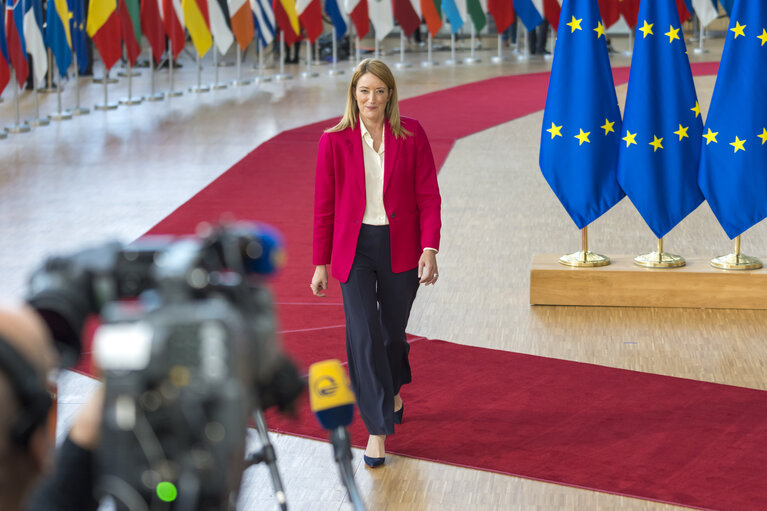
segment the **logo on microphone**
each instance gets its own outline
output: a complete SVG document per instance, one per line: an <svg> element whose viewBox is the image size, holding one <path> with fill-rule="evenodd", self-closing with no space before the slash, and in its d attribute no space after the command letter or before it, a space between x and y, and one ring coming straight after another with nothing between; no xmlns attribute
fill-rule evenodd
<svg viewBox="0 0 767 511"><path fill-rule="evenodd" d="M316 393L321 396L326 397L334 395L338 390L339 386L335 379L329 376L322 376L315 382L314 387Z"/></svg>

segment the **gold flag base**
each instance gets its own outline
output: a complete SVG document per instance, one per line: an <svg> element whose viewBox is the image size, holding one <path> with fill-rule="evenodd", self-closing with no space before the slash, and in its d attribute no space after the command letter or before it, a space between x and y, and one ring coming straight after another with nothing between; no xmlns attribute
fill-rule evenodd
<svg viewBox="0 0 767 511"><path fill-rule="evenodd" d="M732 253L730 254L717 257L711 260L710 265L716 268L727 270L751 270L763 268L762 262L757 258L738 253Z"/></svg>
<svg viewBox="0 0 767 511"><path fill-rule="evenodd" d="M650 253L637 256L634 260L634 264L639 266L651 268L675 268L685 266L686 262L683 257L663 251L655 251Z"/></svg>
<svg viewBox="0 0 767 511"><path fill-rule="evenodd" d="M608 257L589 251L584 251L582 250L571 254L564 255L559 258L559 263L563 265L574 267L598 267L605 266L610 264L610 260Z"/></svg>

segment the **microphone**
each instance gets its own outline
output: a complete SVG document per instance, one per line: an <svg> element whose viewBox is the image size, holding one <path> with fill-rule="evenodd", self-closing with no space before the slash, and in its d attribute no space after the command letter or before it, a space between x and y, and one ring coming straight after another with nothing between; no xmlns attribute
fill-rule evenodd
<svg viewBox="0 0 767 511"><path fill-rule="evenodd" d="M351 448L350 437L346 427L352 422L354 407L354 396L350 388L348 377L339 360L334 359L313 363L309 368L309 388L311 409L323 428L330 431L330 439L334 452L334 457L339 466L341 478L346 488L351 502L355 510L365 510L364 505L356 485L351 464Z"/></svg>

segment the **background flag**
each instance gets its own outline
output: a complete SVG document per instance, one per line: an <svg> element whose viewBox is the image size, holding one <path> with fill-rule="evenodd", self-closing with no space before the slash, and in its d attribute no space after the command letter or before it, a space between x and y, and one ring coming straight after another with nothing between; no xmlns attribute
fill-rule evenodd
<svg viewBox="0 0 767 511"><path fill-rule="evenodd" d="M368 0L345 0L345 10L349 15L354 25L358 39L362 39L368 33L369 29Z"/></svg>
<svg viewBox="0 0 767 511"><path fill-rule="evenodd" d="M394 28L394 21L393 17L392 4L391 0L369 0L368 7L370 20L373 25L376 39L381 42Z"/></svg>
<svg viewBox="0 0 767 511"><path fill-rule="evenodd" d="M466 0L469 18L470 17L475 29L476 33L479 33L485 26L487 22L485 12L487 11L486 0L483 2L480 0Z"/></svg>
<svg viewBox="0 0 767 511"><path fill-rule="evenodd" d="M249 0L255 21L256 28L258 28L258 34L262 47L269 45L274 39L276 32L276 23L273 11L269 0Z"/></svg>
<svg viewBox="0 0 767 511"><path fill-rule="evenodd" d="M730 18L732 16L732 12L734 5L734 0L720 0L721 5L722 5Z"/></svg>
<svg viewBox="0 0 767 511"><path fill-rule="evenodd" d="M45 35L45 42L50 48L55 59L55 62L61 77L66 76L67 71L71 64L73 56L72 49L72 44L69 19L70 15L66 0L49 0L47 11L47 17ZM35 66L38 59L37 55L33 55ZM44 60L47 62L47 55Z"/></svg>
<svg viewBox="0 0 767 511"><path fill-rule="evenodd" d="M185 25L191 37L194 46L199 56L203 57L212 46L212 38L210 30L210 25L207 0L181 0L182 7Z"/></svg>
<svg viewBox="0 0 767 511"><path fill-rule="evenodd" d="M320 0L296 0L296 8L301 25L304 29L308 39L312 44L321 35L323 30L322 9ZM389 17L391 17L391 6L389 6Z"/></svg>
<svg viewBox="0 0 767 511"><path fill-rule="evenodd" d="M578 228L583 228L599 217L624 197L616 177L621 127L621 120L605 38L603 34L597 0L564 0L555 50L543 122L539 165L548 183Z"/></svg>
<svg viewBox="0 0 767 511"><path fill-rule="evenodd" d="M230 17L228 7L226 0L210 0L208 4L209 8L210 22L210 27L213 40L220 54L224 55L234 42L234 38L230 24Z"/></svg>
<svg viewBox="0 0 767 511"><path fill-rule="evenodd" d="M5 12L5 25L7 41L7 47L11 65L14 69L17 82L19 87L23 88L29 73L23 29L23 20L24 14L22 0L18 0L14 3L10 0Z"/></svg>
<svg viewBox="0 0 767 511"><path fill-rule="evenodd" d="M420 25L420 3L416 0L415 3L410 0L393 0L393 15L399 25L407 38L411 37ZM327 0L326 5L326 11L333 20L333 16L327 7L336 0Z"/></svg>
<svg viewBox="0 0 767 511"><path fill-rule="evenodd" d="M135 64L141 50L140 45L141 32L140 27L140 12L138 0L119 0L118 12L120 20L121 32L121 37L124 44L127 58L132 67Z"/></svg>
<svg viewBox="0 0 767 511"><path fill-rule="evenodd" d="M543 0L514 0L514 7L517 15L523 23L528 31L534 30L543 20Z"/></svg>
<svg viewBox="0 0 767 511"><path fill-rule="evenodd" d="M554 31L558 31L558 25L561 14L561 0L543 0L543 9L544 15L546 19L552 27Z"/></svg>
<svg viewBox="0 0 767 511"><path fill-rule="evenodd" d="M618 179L623 189L657 238L662 238L704 200L696 182L703 125L678 12L675 5L667 0L642 0L639 13L639 21L633 51L621 140Z"/></svg>
<svg viewBox="0 0 767 511"><path fill-rule="evenodd" d="M10 79L9 55L8 54L7 42L5 32L4 23L0 23L0 95L4 91ZM2 13L6 12L4 6L0 1L0 7L2 7Z"/></svg>
<svg viewBox="0 0 767 511"><path fill-rule="evenodd" d="M117 5L116 0L90 0L86 28L88 34L92 39L100 54L107 70L108 70L120 59L122 51L120 37L120 22L117 11Z"/></svg>
<svg viewBox="0 0 767 511"><path fill-rule="evenodd" d="M252 13L247 0L230 0L228 5L230 14L230 19L233 35L241 50L244 51L254 38L254 22Z"/></svg>
<svg viewBox="0 0 767 511"><path fill-rule="evenodd" d="M599 6L603 24L605 28L609 28L619 20L620 16L619 6L617 0L599 0Z"/></svg>
<svg viewBox="0 0 767 511"><path fill-rule="evenodd" d="M678 9L678 11L681 22L687 22L691 17L692 7L691 0L676 0Z"/></svg>
<svg viewBox="0 0 767 511"><path fill-rule="evenodd" d="M145 0L141 2L140 9L141 29L149 44L151 52L156 64L160 64L165 47L165 35L163 31L162 22L160 14L159 0Z"/></svg>
<svg viewBox="0 0 767 511"><path fill-rule="evenodd" d="M42 79L47 71L47 55L42 34L42 4L41 0L26 0L26 11L24 17L24 27L25 43L28 54L32 55L33 73L33 78L36 88L38 80ZM64 0L64 4L66 7L66 0Z"/></svg>
<svg viewBox="0 0 767 511"><path fill-rule="evenodd" d="M181 0L161 0L163 23L165 33L168 38L172 54L173 60L177 60L178 56L185 46L186 38L184 27L184 18Z"/></svg>
<svg viewBox="0 0 767 511"><path fill-rule="evenodd" d="M620 13L623 17L629 28L633 29L636 27L639 7L639 0L618 0L618 6Z"/></svg>
<svg viewBox="0 0 767 511"><path fill-rule="evenodd" d="M346 30L348 27L346 22L347 20L338 4L338 0L325 0L325 11L330 18L330 20L336 28L336 39L341 40L346 34ZM421 23L419 15L418 23Z"/></svg>
<svg viewBox="0 0 767 511"><path fill-rule="evenodd" d="M507 30L515 20L513 0L488 0L488 9L491 15L493 16L498 33L500 34Z"/></svg>
<svg viewBox="0 0 767 511"><path fill-rule="evenodd" d="M764 90L767 79L767 2L752 0L736 0L734 5L717 79L704 130L699 179L700 186L713 212L729 237L734 238L767 216L767 95Z"/></svg>
<svg viewBox="0 0 767 511"><path fill-rule="evenodd" d="M420 0L421 12L427 26L427 28L432 37L435 37L442 25L442 13L440 9L441 0Z"/></svg>
<svg viewBox="0 0 767 511"><path fill-rule="evenodd" d="M72 15L70 27L70 33L72 40L72 48L77 60L78 71L82 74L88 69L89 63L87 51L85 13L84 0L68 0L69 8Z"/></svg>
<svg viewBox="0 0 767 511"><path fill-rule="evenodd" d="M456 34L461 29L464 24L463 14L466 10L465 5L465 0L442 0L441 8L445 15L450 26L451 34ZM463 9L459 9L458 2L463 4Z"/></svg>
<svg viewBox="0 0 767 511"><path fill-rule="evenodd" d="M709 24L718 17L718 11L711 0L693 0L692 4L695 12L704 27Z"/></svg>

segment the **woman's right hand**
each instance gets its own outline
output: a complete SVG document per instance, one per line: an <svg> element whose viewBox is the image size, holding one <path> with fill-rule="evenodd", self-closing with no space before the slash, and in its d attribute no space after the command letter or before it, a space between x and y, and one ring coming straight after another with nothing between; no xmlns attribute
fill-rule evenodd
<svg viewBox="0 0 767 511"><path fill-rule="evenodd" d="M312 291L315 296L325 297L326 295L321 291L327 290L328 286L328 275L327 270L325 265L318 265L315 269L311 284L310 284Z"/></svg>

